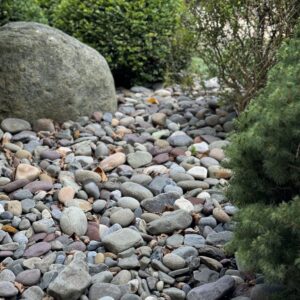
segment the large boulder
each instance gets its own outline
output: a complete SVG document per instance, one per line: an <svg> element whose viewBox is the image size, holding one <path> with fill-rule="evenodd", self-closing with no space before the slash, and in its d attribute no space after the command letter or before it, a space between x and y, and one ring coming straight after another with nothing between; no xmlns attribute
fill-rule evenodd
<svg viewBox="0 0 300 300"><path fill-rule="evenodd" d="M113 78L106 61L97 51L60 31L45 25L31 22L12 22L0 28L0 120L9 117L19 117L23 119L32 120L45 117L60 121L76 118L80 115L88 115L94 111L116 111L117 105Z"/></svg>

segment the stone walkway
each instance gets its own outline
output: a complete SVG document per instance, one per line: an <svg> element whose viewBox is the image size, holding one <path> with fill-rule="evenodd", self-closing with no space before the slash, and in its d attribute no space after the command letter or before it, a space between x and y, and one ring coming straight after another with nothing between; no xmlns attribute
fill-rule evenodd
<svg viewBox="0 0 300 300"><path fill-rule="evenodd" d="M199 85L187 97L178 86L166 89L150 90L141 86L118 92L119 108L115 114L96 112L90 117L80 117L76 122L68 121L59 126L46 118L31 123L18 119L4 119L1 125L0 134L1 147L0 154L0 297L10 299L15 296L26 299L110 300L161 299L181 300L248 299L240 296L245 280L237 269L234 257L226 257L223 245L232 238L233 224L230 220L237 210L224 196L223 190L232 172L219 164L226 158L223 149L228 143L225 139L232 128L233 111L219 108L214 82L208 82L210 92L204 92Z"/></svg>

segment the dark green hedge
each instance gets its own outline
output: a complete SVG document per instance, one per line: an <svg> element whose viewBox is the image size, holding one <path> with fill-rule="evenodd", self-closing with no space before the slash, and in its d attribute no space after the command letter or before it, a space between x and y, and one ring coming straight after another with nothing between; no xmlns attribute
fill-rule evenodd
<svg viewBox="0 0 300 300"><path fill-rule="evenodd" d="M117 82L117 84L154 82L163 80L165 74L172 59L178 60L182 60L184 64L177 64L181 67L186 64L190 49L187 47L185 53L179 57L172 57L172 48L177 41L176 34L180 29L181 18L186 12L185 6L183 0L133 0L129 1L123 0L88 0L84 1L78 0L62 0L54 11L53 22L55 26L72 35L95 48L106 58Z"/></svg>
<svg viewBox="0 0 300 300"><path fill-rule="evenodd" d="M20 21L32 21L42 23L48 23L47 19L43 11L39 5L37 0L0 0L0 26L1 26L9 22Z"/></svg>

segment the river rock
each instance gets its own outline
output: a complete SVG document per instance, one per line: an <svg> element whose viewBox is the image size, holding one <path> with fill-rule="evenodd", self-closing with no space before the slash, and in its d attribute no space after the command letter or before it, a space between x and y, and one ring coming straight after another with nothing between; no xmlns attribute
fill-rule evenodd
<svg viewBox="0 0 300 300"><path fill-rule="evenodd" d="M60 220L60 225L63 232L71 236L74 232L75 233L80 236L84 235L86 233L87 229L87 219L84 213L80 208L76 207L68 207L67 209L66 207L62 213Z"/></svg>
<svg viewBox="0 0 300 300"><path fill-rule="evenodd" d="M141 185L133 182L124 182L121 187L123 196L127 196L132 197L140 201L141 201L148 198L152 198L153 196L153 195L150 190L149 190Z"/></svg>
<svg viewBox="0 0 300 300"><path fill-rule="evenodd" d="M113 77L105 60L98 52L59 30L46 25L30 22L15 22L7 24L0 29L0 92L1 104L0 119L9 115L31 120L47 117L61 122L65 120L74 119L80 115L88 115L94 111L115 111L117 104L115 93ZM25 75L21 82L18 77L21 73Z"/></svg>
<svg viewBox="0 0 300 300"><path fill-rule="evenodd" d="M126 229L121 229L117 231L105 236L102 240L103 243L106 248L111 251L115 253L119 253L126 250L130 248L138 245L142 242L142 238L139 232L129 228L124 228Z"/></svg>
<svg viewBox="0 0 300 300"><path fill-rule="evenodd" d="M49 295L53 297L58 300L77 299L84 293L85 289L89 286L91 281L91 277L88 272L88 267L85 261L85 255L82 253L76 253L72 262L61 271L54 281L50 283L48 290Z"/></svg>
<svg viewBox="0 0 300 300"><path fill-rule="evenodd" d="M235 281L234 280L231 276L227 275L226 275L221 278L215 282L211 283L204 284L191 290L188 294L187 296L187 300L219 300L231 291L232 291L235 285Z"/></svg>
<svg viewBox="0 0 300 300"><path fill-rule="evenodd" d="M124 153L118 152L116 153L111 155L106 158L100 162L100 167L105 171L109 171L125 163L126 161L126 156Z"/></svg>
<svg viewBox="0 0 300 300"><path fill-rule="evenodd" d="M187 228L192 222L192 218L190 214L183 210L178 210L173 212L166 214L162 216L158 219L148 223L147 230L152 234L171 233L176 230L183 229Z"/></svg>

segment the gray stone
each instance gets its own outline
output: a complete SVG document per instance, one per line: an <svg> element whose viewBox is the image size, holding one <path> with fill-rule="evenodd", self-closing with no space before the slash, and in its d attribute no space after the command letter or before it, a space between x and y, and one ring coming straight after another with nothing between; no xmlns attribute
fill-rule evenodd
<svg viewBox="0 0 300 300"><path fill-rule="evenodd" d="M190 246L182 246L180 247L172 252L172 253L177 255L185 259L189 258L190 257L196 257L198 256L198 252L194 247Z"/></svg>
<svg viewBox="0 0 300 300"><path fill-rule="evenodd" d="M98 273L92 276L92 279L91 283L93 284L97 282L108 283L110 283L111 282L113 278L113 274L109 271L104 271L99 273Z"/></svg>
<svg viewBox="0 0 300 300"><path fill-rule="evenodd" d="M41 24L29 22L17 22L7 24L0 29L0 63L1 67L0 78L0 96L1 100L0 119L9 115L31 120L46 117L60 121L74 119L80 115L88 115L94 111L112 111L116 110L117 103L115 94L113 77L105 60L97 51L83 44L74 38L54 28ZM26 75L21 82L18 77L21 73Z"/></svg>
<svg viewBox="0 0 300 300"><path fill-rule="evenodd" d="M185 267L186 264L184 259L176 254L170 253L171 254L166 254L163 258L163 264L169 268L169 269L174 270L180 269Z"/></svg>
<svg viewBox="0 0 300 300"><path fill-rule="evenodd" d="M173 212L172 212L162 216L158 219L148 223L147 230L152 234L170 233L176 230L183 229L187 228L192 222L192 218L190 214L183 210L178 210Z"/></svg>
<svg viewBox="0 0 300 300"><path fill-rule="evenodd" d="M212 245L223 245L228 242L233 238L233 232L229 231L220 231L222 232L212 233L208 234L207 238L206 239L207 244Z"/></svg>
<svg viewBox="0 0 300 300"><path fill-rule="evenodd" d="M227 275L225 275L215 282L211 283L204 284L191 290L188 294L187 296L187 300L216 300L223 299L221 298L232 291L235 285L235 281L234 280L231 276Z"/></svg>
<svg viewBox="0 0 300 300"><path fill-rule="evenodd" d="M60 225L63 232L71 236L74 232L75 233L80 236L81 236L85 234L87 230L87 220L85 215L81 209L76 207L68 207L70 208L65 208L61 216L60 221Z"/></svg>
<svg viewBox="0 0 300 300"><path fill-rule="evenodd" d="M167 139L170 144L170 145L179 147L184 146L189 146L193 142L192 138L191 138L184 132L180 131L176 131Z"/></svg>
<svg viewBox="0 0 300 300"><path fill-rule="evenodd" d="M199 248L205 244L205 238L202 236L198 234L186 234L184 238L184 245L191 246L196 247L194 248Z"/></svg>
<svg viewBox="0 0 300 300"><path fill-rule="evenodd" d="M7 118L2 121L1 126L3 130L11 133L15 133L28 130L31 130L31 126L30 123L22 119L14 118ZM1 102L1 104L5 104L3 103ZM6 100L4 99L3 99L4 101ZM1 48L1 43L0 46ZM1 76L1 72L0 74Z"/></svg>
<svg viewBox="0 0 300 300"><path fill-rule="evenodd" d="M123 284L127 284L131 279L131 275L130 271L126 270L121 270L113 279L111 282L113 284L118 285Z"/></svg>
<svg viewBox="0 0 300 300"><path fill-rule="evenodd" d="M127 159L129 165L133 168L138 168L144 166L148 164L152 161L152 156L149 152L141 151L136 151L138 152L128 154Z"/></svg>
<svg viewBox="0 0 300 300"><path fill-rule="evenodd" d="M173 206L175 201L180 198L180 194L173 192L169 192L171 193L164 193L156 196L152 198L145 199L141 202L141 206L146 210L149 212L156 213L161 213L169 206Z"/></svg>
<svg viewBox="0 0 300 300"><path fill-rule="evenodd" d="M107 283L103 283L97 282L92 285L89 291L89 299L92 300L98 300L103 297L108 296L112 297L114 300L118 300L120 299L122 295L121 291L118 286L111 284Z"/></svg>
<svg viewBox="0 0 300 300"><path fill-rule="evenodd" d="M32 286L25 290L22 296L24 299L33 300L42 300L44 293L42 289L38 286Z"/></svg>
<svg viewBox="0 0 300 300"><path fill-rule="evenodd" d="M85 289L89 286L91 281L91 277L88 272L88 267L85 261L85 255L79 252L75 254L74 258L71 263L64 268L55 279L54 281L49 284L48 291L49 295L53 297L58 300L77 299L84 293Z"/></svg>
<svg viewBox="0 0 300 300"><path fill-rule="evenodd" d="M126 182L122 184L121 188L123 196L127 196L132 197L140 201L141 201L148 198L152 198L153 196L153 195L150 190L149 190L141 185L133 182Z"/></svg>
<svg viewBox="0 0 300 300"><path fill-rule="evenodd" d="M3 281L9 281L14 282L15 280L15 275L12 271L8 269L5 269L1 271L0 274L0 282Z"/></svg>
<svg viewBox="0 0 300 300"><path fill-rule="evenodd" d="M164 288L163 293L169 296L171 298L169 299L176 300L184 300L186 295L185 296L185 292L177 288L173 287L169 288L165 289Z"/></svg>
<svg viewBox="0 0 300 300"><path fill-rule="evenodd" d="M17 289L13 283L8 281L1 281L0 284L0 297L12 297L18 294L18 290Z"/></svg>
<svg viewBox="0 0 300 300"><path fill-rule="evenodd" d="M118 223L119 224L123 227L125 227L132 223L135 217L133 212L128 208L124 208L126 209L120 209L117 211L111 214L110 219L111 223L114 224Z"/></svg>
<svg viewBox="0 0 300 300"><path fill-rule="evenodd" d="M278 295L279 293L283 291L283 286L274 284L257 284L252 288L250 296L251 300L270 300L274 298L274 296Z"/></svg>
<svg viewBox="0 0 300 300"><path fill-rule="evenodd" d="M128 208L132 210L134 210L140 207L140 205L139 201L131 197L123 197L118 200L118 206L122 207L123 208Z"/></svg>
<svg viewBox="0 0 300 300"><path fill-rule="evenodd" d="M32 286L38 283L40 279L41 275L41 273L39 269L30 269L32 270L28 270L21 272L17 275L15 280L20 283L26 286Z"/></svg>
<svg viewBox="0 0 300 300"><path fill-rule="evenodd" d="M142 240L140 233L134 230L129 228L125 228L117 231L105 236L102 240L103 243L106 248L111 251L115 253L119 253L137 245L141 244Z"/></svg>
<svg viewBox="0 0 300 300"><path fill-rule="evenodd" d="M195 271L193 272L193 276L194 280L195 280L201 284L201 285L204 284L217 281L219 277L219 273L213 270L211 270L206 268L199 271Z"/></svg>

